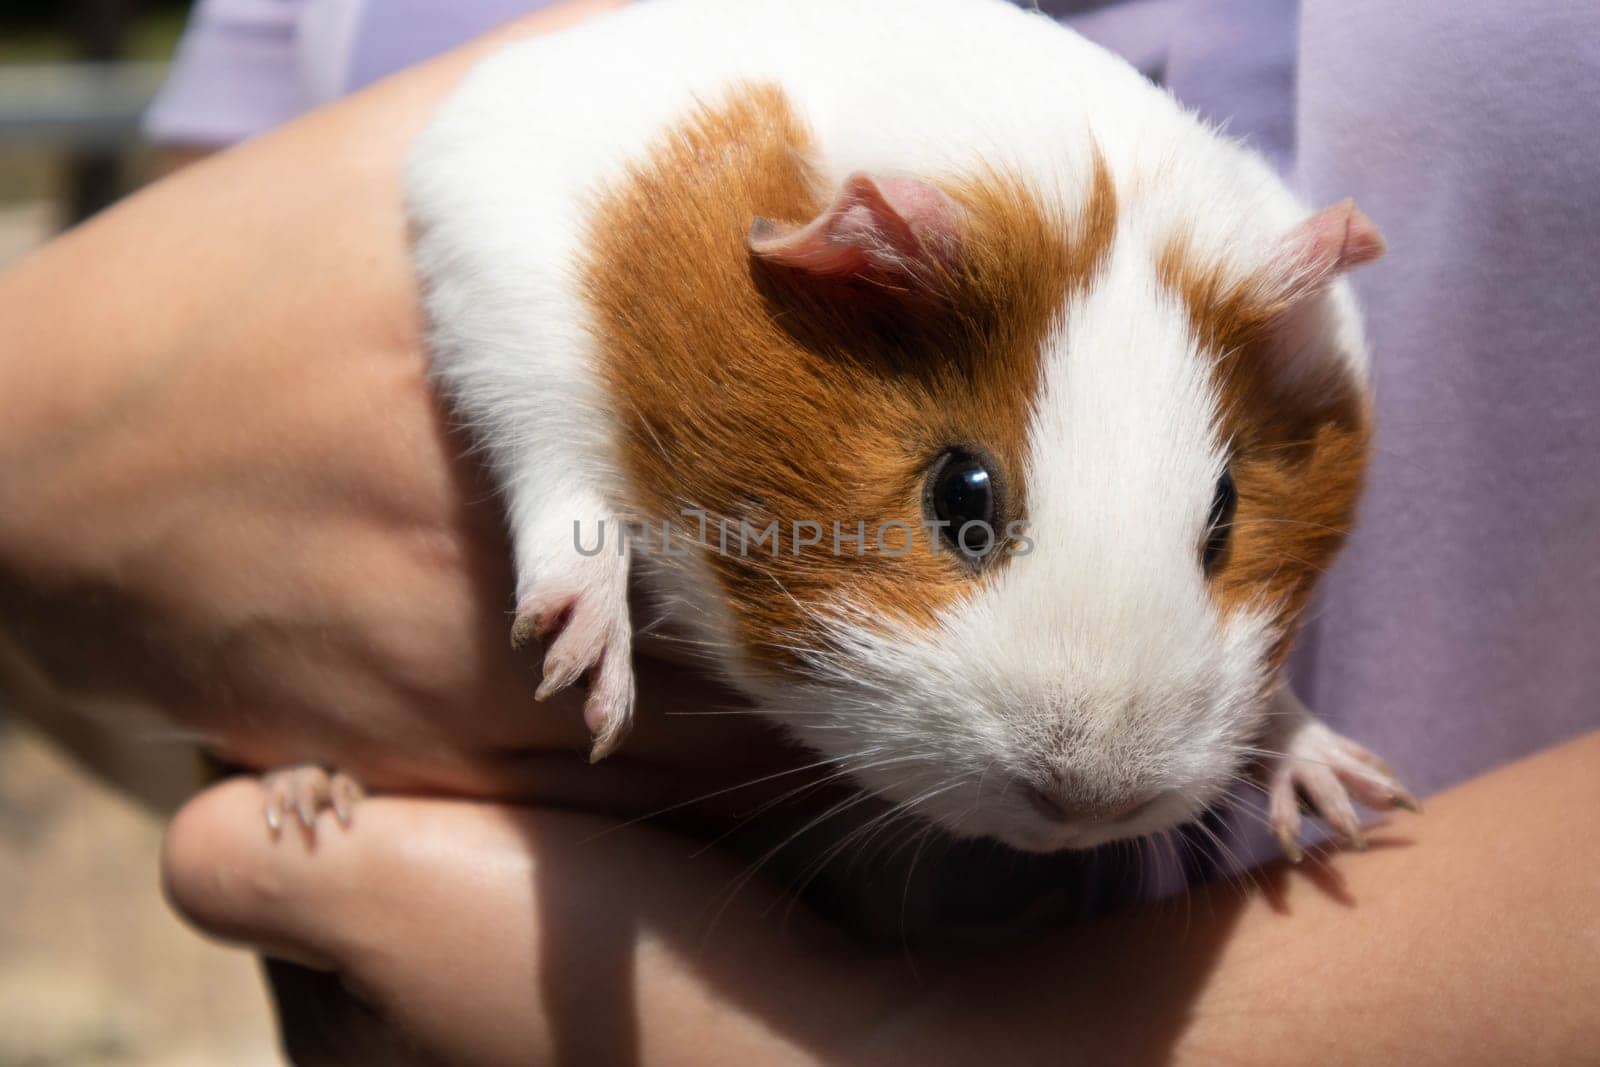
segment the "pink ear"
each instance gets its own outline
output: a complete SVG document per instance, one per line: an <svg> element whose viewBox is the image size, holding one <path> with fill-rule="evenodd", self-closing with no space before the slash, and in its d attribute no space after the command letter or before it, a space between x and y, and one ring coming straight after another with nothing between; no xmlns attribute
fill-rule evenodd
<svg viewBox="0 0 1600 1067"><path fill-rule="evenodd" d="M906 178L876 179L859 171L847 178L835 200L810 222L794 228L758 216L751 225L747 243L752 254L764 261L804 273L837 278L872 277L903 281L925 276L937 265L952 265L956 251L956 209L948 196L928 182Z"/></svg>
<svg viewBox="0 0 1600 1067"><path fill-rule="evenodd" d="M1385 250L1385 243L1375 224L1357 207L1353 199L1346 199L1317 213L1289 233L1283 240L1273 268L1284 288L1283 297L1291 303L1324 288L1345 271L1380 258Z"/></svg>
<svg viewBox="0 0 1600 1067"><path fill-rule="evenodd" d="M1328 308L1309 298L1323 291L1345 271L1377 259L1385 250L1384 240L1371 220L1349 198L1318 212L1292 230L1281 241L1269 264L1256 278L1256 295L1266 300L1271 312L1270 370L1281 388L1313 390L1313 395L1325 397L1334 379L1350 384L1351 366L1329 342L1327 323Z"/></svg>

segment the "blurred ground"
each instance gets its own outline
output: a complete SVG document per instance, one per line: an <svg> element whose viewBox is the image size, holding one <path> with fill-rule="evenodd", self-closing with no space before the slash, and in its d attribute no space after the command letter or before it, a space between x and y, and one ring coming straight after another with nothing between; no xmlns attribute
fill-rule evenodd
<svg viewBox="0 0 1600 1067"><path fill-rule="evenodd" d="M15 202L0 201L0 268L3 268L40 242L42 236L48 234L53 225L56 213L55 204L44 200Z"/></svg>
<svg viewBox="0 0 1600 1067"><path fill-rule="evenodd" d="M4 1067L104 1067L276 1064L280 1061L258 967L250 954L209 944L183 926L167 909L158 889L158 857L163 821L98 782L32 729L0 720L0 902L0 1064Z"/></svg>

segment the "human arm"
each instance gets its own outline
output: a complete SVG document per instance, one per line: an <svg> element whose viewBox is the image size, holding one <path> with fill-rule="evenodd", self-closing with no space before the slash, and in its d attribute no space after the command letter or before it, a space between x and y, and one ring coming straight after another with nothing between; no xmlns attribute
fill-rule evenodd
<svg viewBox="0 0 1600 1067"><path fill-rule="evenodd" d="M197 799L173 825L164 859L169 895L203 929L333 971L371 1011L374 1032L402 1035L420 1055L458 1062L583 1062L586 1055L643 1063L1214 1062L1573 1062L1600 1046L1600 842L1574 829L1572 814L1600 809L1600 734L1592 734L1433 797L1426 818L1373 833L1369 852L1332 854L1107 919L990 952L871 952L854 946L801 910L789 918L780 893L757 879L728 899L740 864L655 828L616 828L591 816L443 801L377 799L364 808L357 832L320 836L314 852L299 838L240 832L240 814L258 802L253 782L230 782Z"/></svg>
<svg viewBox="0 0 1600 1067"><path fill-rule="evenodd" d="M406 245L400 173L410 134L492 39L458 50L160 182L0 274L0 692L16 710L57 732L88 722L202 739L235 763L262 767L313 759L351 769L369 785L505 795L531 788L530 760L580 747L585 737L573 702L533 703L534 664L508 650L509 556L493 495L430 387ZM699 766L718 758L704 719L662 723L653 715L629 755ZM590 2L542 11L501 33L532 34L616 5ZM755 736L723 722L716 735ZM574 787L623 776L599 771Z"/></svg>

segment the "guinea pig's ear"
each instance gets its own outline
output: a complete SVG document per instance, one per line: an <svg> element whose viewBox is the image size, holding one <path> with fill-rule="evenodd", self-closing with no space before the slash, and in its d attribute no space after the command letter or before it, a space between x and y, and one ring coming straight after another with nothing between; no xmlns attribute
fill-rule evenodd
<svg viewBox="0 0 1600 1067"><path fill-rule="evenodd" d="M1274 379L1280 388L1310 390L1326 396L1329 383L1348 375L1351 364L1348 359L1332 359L1340 332L1332 325L1339 312L1328 301L1312 299L1323 292L1345 271L1379 258L1386 246L1374 223L1349 198L1318 212L1283 237L1252 286L1254 299L1266 314L1264 322L1271 340L1264 351L1271 354Z"/></svg>
<svg viewBox="0 0 1600 1067"><path fill-rule="evenodd" d="M1305 298L1323 290L1345 271L1380 258L1385 250L1385 243L1375 224L1356 205L1353 199L1347 199L1318 212L1284 237L1267 269L1276 300L1283 306L1293 306Z"/></svg>
<svg viewBox="0 0 1600 1067"><path fill-rule="evenodd" d="M859 278L897 284L927 279L953 264L957 253L957 209L949 196L930 183L912 178L877 178L858 172L847 178L832 203L811 221L794 227L757 216L748 233L748 248L758 260L805 274L842 280Z"/></svg>

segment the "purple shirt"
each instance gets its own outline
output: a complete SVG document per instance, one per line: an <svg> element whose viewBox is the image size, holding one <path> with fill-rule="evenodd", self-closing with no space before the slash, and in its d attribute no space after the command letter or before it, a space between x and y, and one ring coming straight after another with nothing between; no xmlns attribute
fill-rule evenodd
<svg viewBox="0 0 1600 1067"><path fill-rule="evenodd" d="M147 113L146 130L156 142L220 147L247 138L405 67L467 41L520 14L551 4L551 0L232 0L198 0L185 32L169 82Z"/></svg>
<svg viewBox="0 0 1600 1067"><path fill-rule="evenodd" d="M1357 533L1327 580L1296 660L1297 689L1329 722L1388 757L1422 794L1600 725L1600 331L1600 8L1558 0L1506 5L1479 0L1444 6L1370 0L1130 0L1120 3L1059 2L1042 6L1122 54L1189 104L1266 151L1318 207L1353 194L1389 238L1388 258L1356 275L1374 346L1378 412L1377 453ZM516 0L202 0L170 84L150 114L150 131L166 141L225 143L251 134L543 4ZM1269 854L1259 836L1242 847L1254 856Z"/></svg>
<svg viewBox="0 0 1600 1067"><path fill-rule="evenodd" d="M1307 0L1301 28L1297 165L1299 186L1318 204L1353 194L1390 242L1387 257L1352 277L1365 309L1375 359L1377 454L1355 536L1324 588L1323 605L1303 647L1301 692L1308 703L1385 755L1422 791L1432 791L1600 724L1600 226L1600 7L1561 0L1430 5L1372 0Z"/></svg>

